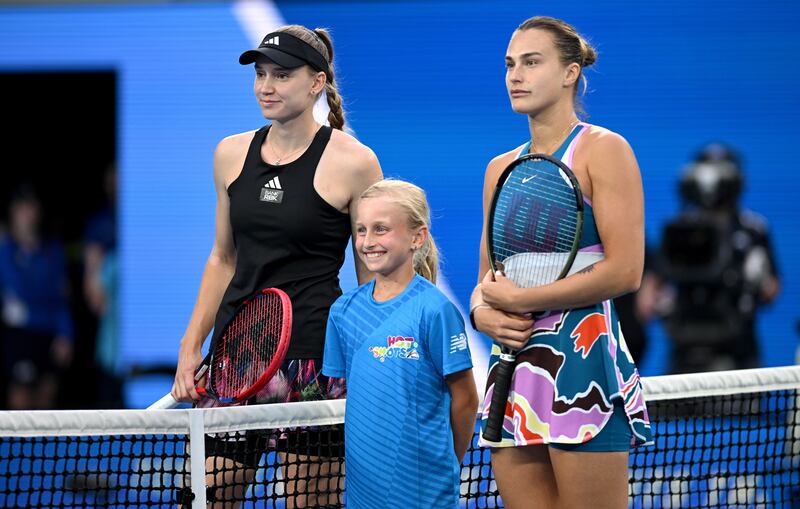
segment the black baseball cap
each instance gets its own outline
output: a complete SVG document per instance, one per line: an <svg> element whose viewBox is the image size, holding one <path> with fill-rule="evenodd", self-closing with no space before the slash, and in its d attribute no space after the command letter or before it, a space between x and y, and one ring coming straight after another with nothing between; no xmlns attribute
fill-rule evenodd
<svg viewBox="0 0 800 509"><path fill-rule="evenodd" d="M273 32L265 36L258 48L246 51L239 57L240 64L245 65L253 63L261 56L265 57L271 61L285 68L290 69L308 65L315 70L328 73L329 69L328 63L324 56L309 44L299 38L285 32Z"/></svg>

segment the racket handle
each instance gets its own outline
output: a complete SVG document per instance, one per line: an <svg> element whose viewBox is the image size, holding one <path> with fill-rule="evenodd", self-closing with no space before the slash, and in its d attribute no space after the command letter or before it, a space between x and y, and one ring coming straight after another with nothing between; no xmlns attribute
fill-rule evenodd
<svg viewBox="0 0 800 509"><path fill-rule="evenodd" d="M179 403L169 392L163 397L146 408L149 410L160 409L171 409L177 407Z"/></svg>
<svg viewBox="0 0 800 509"><path fill-rule="evenodd" d="M505 417L505 413L509 391L515 365L515 355L504 351L501 355L497 365L493 391L487 422L483 435L483 440L491 442L499 442L501 439L501 433Z"/></svg>

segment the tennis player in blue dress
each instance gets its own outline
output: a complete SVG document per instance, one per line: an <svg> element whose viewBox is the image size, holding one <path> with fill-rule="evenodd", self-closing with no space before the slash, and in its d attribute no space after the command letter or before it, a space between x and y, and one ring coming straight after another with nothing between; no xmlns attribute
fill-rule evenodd
<svg viewBox="0 0 800 509"><path fill-rule="evenodd" d="M644 208L640 172L632 149L623 137L603 127L582 122L576 116L577 96L584 69L595 62L596 52L571 25L550 17L535 17L523 22L513 34L506 53L506 83L513 111L528 116L530 141L493 159L486 171L483 202L487 205L500 174L514 159L528 153L550 153L572 169L581 185L585 202L584 226L580 246L581 257L597 260L574 275L541 287L520 289L504 276L489 274L485 235L482 241L480 282L473 295L471 307L475 328L517 351L516 364L507 401L501 441L480 443L492 449L492 468L506 509L569 508L623 509L628 507L628 450L651 440L651 430L639 375L620 329L612 298L637 289L642 275L644 256ZM483 409L484 423L492 395L499 348L493 348Z"/></svg>
<svg viewBox="0 0 800 509"><path fill-rule="evenodd" d="M356 219L356 247L358 255L376 276L374 280L343 295L332 306L328 320L322 371L328 376L346 378L348 389L345 425L346 502L349 509L453 509L459 506L460 464L472 438L478 402L464 322L458 310L435 286L438 258L436 247L429 233L429 210L423 190L411 184L395 180L384 180L371 186L360 197Z"/></svg>

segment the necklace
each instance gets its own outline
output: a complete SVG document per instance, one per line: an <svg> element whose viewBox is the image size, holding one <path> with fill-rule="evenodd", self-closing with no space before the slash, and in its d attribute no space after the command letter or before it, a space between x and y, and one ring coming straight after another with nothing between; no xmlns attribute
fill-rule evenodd
<svg viewBox="0 0 800 509"><path fill-rule="evenodd" d="M557 138L557 146L561 144L568 134L580 121L577 118L569 124L559 135ZM531 139L531 147L532 153L542 153L549 154L552 152L549 150L538 150L536 147L533 139Z"/></svg>
<svg viewBox="0 0 800 509"><path fill-rule="evenodd" d="M290 157L302 150L306 149L310 145L316 135L316 131L308 141L308 142L293 151L292 151L281 156L275 151L274 147L270 146L269 139L268 137L266 144L276 158L274 165L280 165L281 161Z"/></svg>

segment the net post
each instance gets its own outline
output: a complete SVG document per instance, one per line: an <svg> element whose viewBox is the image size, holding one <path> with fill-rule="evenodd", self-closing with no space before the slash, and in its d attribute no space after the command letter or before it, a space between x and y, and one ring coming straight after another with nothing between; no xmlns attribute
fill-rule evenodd
<svg viewBox="0 0 800 509"><path fill-rule="evenodd" d="M200 409L188 409L190 431L189 435L190 447L191 488L194 495L192 506L193 509L206 509L205 454L205 430L204 419L205 411Z"/></svg>

